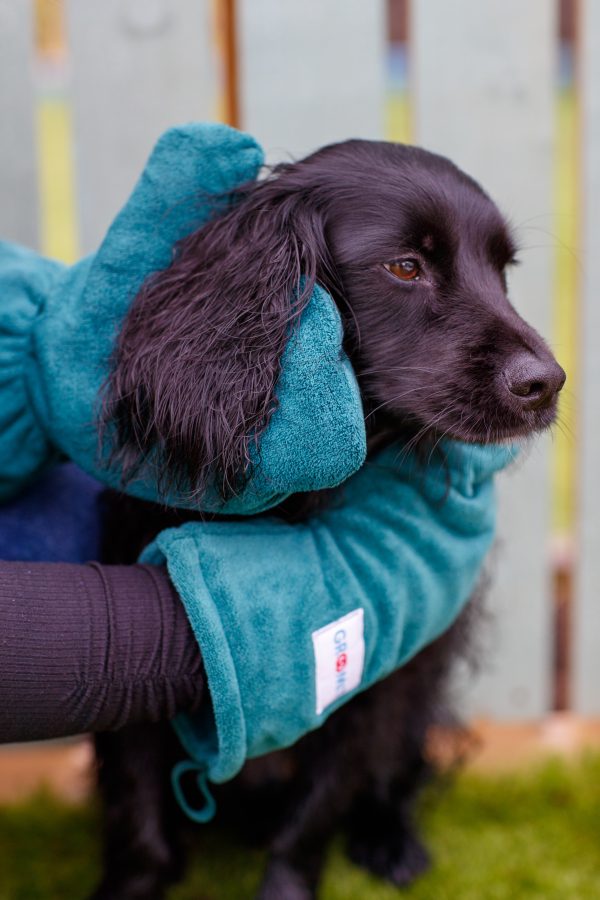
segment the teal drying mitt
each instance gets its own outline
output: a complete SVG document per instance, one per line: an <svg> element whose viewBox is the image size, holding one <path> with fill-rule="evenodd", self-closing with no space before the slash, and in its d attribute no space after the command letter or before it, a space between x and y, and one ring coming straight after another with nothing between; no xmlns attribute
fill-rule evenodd
<svg viewBox="0 0 600 900"><path fill-rule="evenodd" d="M237 773L246 759L289 745L320 724L341 703L399 667L452 623L471 593L494 532L493 474L513 458L510 448L469 446L450 442L445 445L445 464L437 460L424 467L397 445L370 461L342 487L341 502L305 523L293 525L265 518L234 522L189 523L163 532L143 553L143 562L165 564L183 601L203 655L212 702L212 715L180 715L175 721L180 738L194 762L176 769L177 777L193 764L200 769L200 784L225 781ZM211 803L204 809L187 812L202 822L211 816ZM179 801L187 806L176 779Z"/></svg>
<svg viewBox="0 0 600 900"><path fill-rule="evenodd" d="M174 243L209 220L213 196L227 194L246 181L255 179L263 161L263 152L251 137L222 125L192 124L167 131L157 144L131 196L109 230L98 252L69 268L11 244L0 242L0 500L10 497L53 460L66 455L104 483L121 488L121 471L108 465L98 447L97 424L99 394L108 372L116 334L129 306L147 276L171 263ZM360 467L365 457L365 433L359 391L349 362L341 350L342 332L338 311L328 293L316 288L282 357L282 370L276 390L278 406L261 440L259 461L244 491L223 505L214 489L203 498L202 508L230 513L254 513L274 505L294 492L336 486ZM159 492L153 469L149 465L127 488L127 492L148 500L160 499L172 506L196 506L192 498Z"/></svg>

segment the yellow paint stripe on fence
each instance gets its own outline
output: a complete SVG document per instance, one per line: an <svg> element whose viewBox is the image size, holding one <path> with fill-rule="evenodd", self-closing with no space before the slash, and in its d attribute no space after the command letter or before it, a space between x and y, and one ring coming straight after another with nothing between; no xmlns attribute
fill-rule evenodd
<svg viewBox="0 0 600 900"><path fill-rule="evenodd" d="M71 114L67 103L61 98L49 97L40 99L37 111L38 145L38 161L40 192L40 228L42 253L69 263L75 262L79 254L77 235Z"/></svg>
<svg viewBox="0 0 600 900"><path fill-rule="evenodd" d="M555 177L555 221L556 241L553 337L552 346L568 377L559 408L559 425L555 428L552 461L552 481L553 529L560 533L572 533L575 523L576 473L576 406L578 375L577 356L578 332L578 289L579 273L578 242L577 137L575 95L573 90L559 91L557 99L557 123Z"/></svg>

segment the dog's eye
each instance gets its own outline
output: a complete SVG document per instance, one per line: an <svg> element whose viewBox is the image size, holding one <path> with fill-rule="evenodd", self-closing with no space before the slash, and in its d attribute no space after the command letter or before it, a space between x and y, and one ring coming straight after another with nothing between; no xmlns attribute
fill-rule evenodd
<svg viewBox="0 0 600 900"><path fill-rule="evenodd" d="M384 268L396 277L403 281L417 281L421 273L421 268L417 259L413 258L403 258L384 264Z"/></svg>

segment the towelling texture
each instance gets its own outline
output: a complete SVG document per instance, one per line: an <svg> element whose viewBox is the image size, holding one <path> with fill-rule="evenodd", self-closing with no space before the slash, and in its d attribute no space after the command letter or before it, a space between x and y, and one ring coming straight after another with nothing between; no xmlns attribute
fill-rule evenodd
<svg viewBox="0 0 600 900"><path fill-rule="evenodd" d="M351 365L343 352L340 317L330 296L317 286L284 353L276 394L278 405L261 440L259 461L244 491L224 503L214 489L202 498L204 510L249 515L243 522L193 522L163 532L143 554L144 562L165 564L185 606L204 659L213 708L199 716L178 716L175 725L191 760L174 772L176 791L186 809L178 777L191 766L199 771L200 786L233 778L247 758L292 744L351 696L389 674L447 628L467 601L493 537L495 514L493 474L513 459L510 449L445 443L445 462L424 466L396 445L365 464L366 442L360 395ZM264 155L252 138L221 125L192 124L168 131L159 141L129 201L114 222L98 252L69 268L11 244L0 243L1 314L0 318L0 497L8 499L58 459L70 458L105 484L121 488L121 473L109 463L107 447L99 447L97 428L99 401L119 325L146 276L170 264L175 242L208 220L211 195L224 194L257 175ZM272 518L252 518L296 492L336 486L346 482L335 505L303 524L291 525ZM184 493L163 495L158 487L159 458L148 460L125 491L139 497L181 507L197 505ZM213 814L210 800L204 809L187 811L201 821Z"/></svg>

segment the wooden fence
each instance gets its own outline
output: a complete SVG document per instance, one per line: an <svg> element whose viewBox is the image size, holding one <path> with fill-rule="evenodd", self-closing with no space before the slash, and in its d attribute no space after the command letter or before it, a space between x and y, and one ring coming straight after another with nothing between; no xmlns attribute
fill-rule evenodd
<svg viewBox="0 0 600 900"><path fill-rule="evenodd" d="M386 6L383 0L64 0L64 35L43 54L34 53L35 16L39 17L42 1L0 0L0 235L49 249L55 239L48 221L58 222L66 209L73 206L67 228L74 232L63 255L93 250L120 204L124 201L156 137L166 126L188 120L238 116L238 123L265 145L270 160L302 154L326 142L353 136L386 137ZM550 0L412 0L409 57L412 140L449 156L480 180L516 225L524 245L521 265L510 282L517 308L547 336L551 337L556 244L550 236L554 229L554 151L556 145L557 8ZM583 199L579 244L581 335L578 385L570 379L570 399L577 404L580 442L577 444L579 504L574 526L578 553L574 591L568 602L574 606L562 652L567 648L573 680L567 703L583 714L600 714L600 423L595 413L595 386L600 386L600 306L594 295L600 289L600 4L580 0L581 31L578 92L581 112L581 165L579 178ZM488 637L489 666L475 685L467 687L470 709L502 719L539 719L554 708L556 642L555 578L551 561L551 439L542 439L501 485L500 549L491 601L495 619ZM47 119L58 101L58 159L48 168ZM69 180L56 162L70 169L69 154L73 153L74 201L68 191ZM64 176L66 185L59 197L54 180Z"/></svg>

